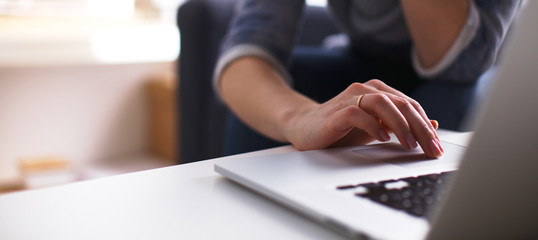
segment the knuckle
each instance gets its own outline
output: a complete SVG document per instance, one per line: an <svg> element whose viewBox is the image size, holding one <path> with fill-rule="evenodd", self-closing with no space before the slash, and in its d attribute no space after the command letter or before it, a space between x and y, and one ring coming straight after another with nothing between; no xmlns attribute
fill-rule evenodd
<svg viewBox="0 0 538 240"><path fill-rule="evenodd" d="M423 124L417 129L415 130L419 133L417 134L424 135L433 136L433 134L430 129L428 125L424 124Z"/></svg>
<svg viewBox="0 0 538 240"><path fill-rule="evenodd" d="M434 137L434 133L433 132L427 124L423 122L420 123L415 125L411 125L411 130L417 137L421 138L425 137L430 138Z"/></svg>
<svg viewBox="0 0 538 240"><path fill-rule="evenodd" d="M421 106L419 102L413 99L410 99L408 100L411 105L416 109L422 108L421 107Z"/></svg>
<svg viewBox="0 0 538 240"><path fill-rule="evenodd" d="M348 89L353 91L357 91L361 90L365 88L363 84L362 83L354 82L356 83L352 83L348 88Z"/></svg>
<svg viewBox="0 0 538 240"><path fill-rule="evenodd" d="M401 109L403 108L407 108L412 107L410 101L409 101L406 99L402 97L397 97L394 101L394 103L397 107Z"/></svg>
<svg viewBox="0 0 538 240"><path fill-rule="evenodd" d="M378 79L372 79L368 81L365 83L374 87L377 88L381 87L385 85L385 83Z"/></svg>
<svg viewBox="0 0 538 240"><path fill-rule="evenodd" d="M390 100L385 94L379 93L375 93L373 94L369 94L369 96L371 96L372 101L377 105L381 104L385 104L389 102Z"/></svg>
<svg viewBox="0 0 538 240"><path fill-rule="evenodd" d="M345 108L342 111L343 116L346 117L351 117L355 115L356 113L357 115L357 111L358 109L354 106L349 106Z"/></svg>

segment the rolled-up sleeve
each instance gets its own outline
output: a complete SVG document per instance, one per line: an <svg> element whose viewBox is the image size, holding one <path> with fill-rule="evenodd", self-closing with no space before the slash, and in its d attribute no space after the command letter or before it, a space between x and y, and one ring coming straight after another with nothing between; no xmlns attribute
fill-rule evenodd
<svg viewBox="0 0 538 240"><path fill-rule="evenodd" d="M445 81L466 83L475 81L488 69L494 64L496 57L512 21L520 5L521 0L476 0L471 2L470 12L467 21L453 45L438 64L430 68L426 68L422 66L415 50L413 50L413 65L416 71L421 77L435 81Z"/></svg>
<svg viewBox="0 0 538 240"><path fill-rule="evenodd" d="M253 56L263 59L273 66L287 81L291 81L285 67L284 67L290 56L299 23L304 6L304 0L241 0L237 4L234 16L231 23L230 28L224 40L221 50L221 54L217 62L213 77L213 85L217 93L221 74L230 63L242 57L249 56Z"/></svg>

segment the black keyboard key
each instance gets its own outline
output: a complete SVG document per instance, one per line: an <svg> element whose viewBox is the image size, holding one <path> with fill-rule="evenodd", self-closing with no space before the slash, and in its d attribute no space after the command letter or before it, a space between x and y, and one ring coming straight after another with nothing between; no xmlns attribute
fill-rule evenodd
<svg viewBox="0 0 538 240"><path fill-rule="evenodd" d="M453 176L452 171L439 174L431 174L394 180L390 180L372 183L361 184L353 187L361 187L366 190L356 194L357 196L364 197L381 204L397 209L402 210L414 216L423 217L428 213L428 207L429 207L439 200L442 195L439 192L440 187Z"/></svg>
<svg viewBox="0 0 538 240"><path fill-rule="evenodd" d="M421 205L416 205L410 210L412 211L407 211L410 213L416 216L417 216L421 217L425 215L425 208Z"/></svg>
<svg viewBox="0 0 538 240"><path fill-rule="evenodd" d="M403 189L402 194L403 198L406 199L411 198L409 197L413 196L413 191L409 188L405 188L407 189Z"/></svg>
<svg viewBox="0 0 538 240"><path fill-rule="evenodd" d="M413 204L412 200L409 199L405 199L402 203L402 207L405 209L411 209L409 208L413 207L414 204Z"/></svg>
<svg viewBox="0 0 538 240"><path fill-rule="evenodd" d="M342 186L337 186L337 189L340 190L346 190L356 188L356 186L354 185L340 185Z"/></svg>
<svg viewBox="0 0 538 240"><path fill-rule="evenodd" d="M364 196L374 196L378 194L379 193L386 191L386 190L382 184L378 183L368 183L364 184L361 184L357 186L362 187L363 187L367 189L368 190L364 193L360 193L359 195Z"/></svg>

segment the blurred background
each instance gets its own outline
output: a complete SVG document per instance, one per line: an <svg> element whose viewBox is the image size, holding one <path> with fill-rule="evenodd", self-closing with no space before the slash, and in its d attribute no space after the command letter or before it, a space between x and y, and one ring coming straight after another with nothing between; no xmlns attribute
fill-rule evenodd
<svg viewBox="0 0 538 240"><path fill-rule="evenodd" d="M175 110L173 101L176 77L175 62L179 53L179 33L175 23L176 10L183 0L0 0L0 191L5 191L35 188L176 164L175 153Z"/></svg>
<svg viewBox="0 0 538 240"><path fill-rule="evenodd" d="M178 114L175 98L178 78L177 60L180 52L180 34L176 25L177 8L186 0L0 0L0 193L39 188L72 182L173 165L181 162L176 147L179 140L176 133ZM312 5L325 6L325 0L306 1Z"/></svg>

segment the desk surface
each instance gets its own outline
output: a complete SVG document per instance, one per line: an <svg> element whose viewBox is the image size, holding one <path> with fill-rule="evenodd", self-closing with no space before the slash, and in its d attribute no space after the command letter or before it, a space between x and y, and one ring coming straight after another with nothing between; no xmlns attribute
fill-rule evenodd
<svg viewBox="0 0 538 240"><path fill-rule="evenodd" d="M0 197L0 239L201 239L342 239L341 236L263 197L227 180L213 171L213 164L223 158L122 175L38 190L9 194ZM440 139L466 145L471 134L440 131ZM236 157L282 153L295 151L292 147L287 146L227 157Z"/></svg>

